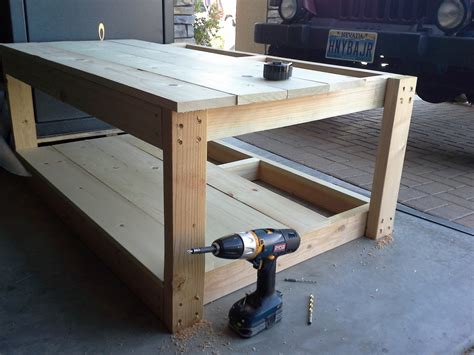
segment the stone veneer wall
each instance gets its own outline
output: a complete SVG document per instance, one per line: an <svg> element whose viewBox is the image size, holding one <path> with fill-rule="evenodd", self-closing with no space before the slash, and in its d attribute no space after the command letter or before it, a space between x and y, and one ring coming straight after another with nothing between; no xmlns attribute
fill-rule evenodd
<svg viewBox="0 0 474 355"><path fill-rule="evenodd" d="M281 23L282 21L282 19L280 18L278 10L278 6L271 6L270 4L270 0L268 0L268 4L267 21L269 23Z"/></svg>
<svg viewBox="0 0 474 355"><path fill-rule="evenodd" d="M194 30L193 26L194 18L194 0L174 0L174 32L175 42L185 42L194 43Z"/></svg>

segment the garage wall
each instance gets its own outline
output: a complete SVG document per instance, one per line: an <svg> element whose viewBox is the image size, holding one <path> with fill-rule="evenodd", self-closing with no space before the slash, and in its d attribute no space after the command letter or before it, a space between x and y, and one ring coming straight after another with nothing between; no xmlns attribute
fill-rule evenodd
<svg viewBox="0 0 474 355"><path fill-rule="evenodd" d="M270 0L268 0L267 15L267 22L270 23L281 23L282 21L282 20L280 16L279 17L278 6L271 6L270 4Z"/></svg>

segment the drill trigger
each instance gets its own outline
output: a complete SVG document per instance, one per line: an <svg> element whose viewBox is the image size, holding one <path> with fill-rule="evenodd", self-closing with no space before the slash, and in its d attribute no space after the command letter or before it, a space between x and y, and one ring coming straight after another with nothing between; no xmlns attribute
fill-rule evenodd
<svg viewBox="0 0 474 355"><path fill-rule="evenodd" d="M251 261L252 264L255 269L259 270L261 269L263 264L263 260L262 259L256 260L258 259L255 259Z"/></svg>

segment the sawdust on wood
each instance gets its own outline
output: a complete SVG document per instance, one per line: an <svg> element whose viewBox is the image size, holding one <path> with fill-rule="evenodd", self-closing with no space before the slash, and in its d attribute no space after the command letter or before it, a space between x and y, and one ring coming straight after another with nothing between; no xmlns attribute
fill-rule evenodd
<svg viewBox="0 0 474 355"><path fill-rule="evenodd" d="M378 249L382 249L387 246L393 243L394 239L392 235L389 235L376 241L376 248Z"/></svg>

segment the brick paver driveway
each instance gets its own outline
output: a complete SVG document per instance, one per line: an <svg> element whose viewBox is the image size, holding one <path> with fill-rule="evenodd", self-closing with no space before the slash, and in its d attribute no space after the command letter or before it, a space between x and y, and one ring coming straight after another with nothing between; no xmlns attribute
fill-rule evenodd
<svg viewBox="0 0 474 355"><path fill-rule="evenodd" d="M450 220L474 229L474 107L457 104L444 104L434 105L417 100L415 104L399 198L399 202L432 215ZM371 189L377 142L383 110L372 110L365 112L274 130L246 135L238 138L254 145L366 189Z"/></svg>

